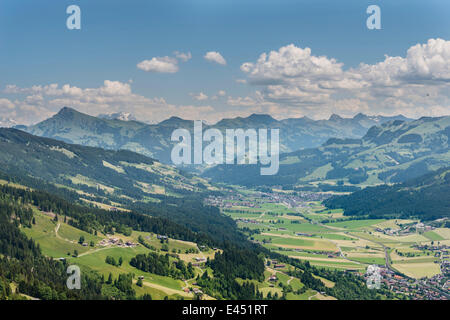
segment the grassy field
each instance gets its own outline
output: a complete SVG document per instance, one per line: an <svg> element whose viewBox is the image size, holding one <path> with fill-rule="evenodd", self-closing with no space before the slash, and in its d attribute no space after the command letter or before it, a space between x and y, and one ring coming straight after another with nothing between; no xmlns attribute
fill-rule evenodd
<svg viewBox="0 0 450 320"><path fill-rule="evenodd" d="M150 288L152 283L154 288L159 288L159 291L166 292L166 295L170 295L175 293L175 291L184 296L182 289L184 285L182 281L163 276L147 273L139 270L129 265L130 259L138 254L144 254L148 252L148 249L141 247L136 247L134 248L112 248L100 249L91 253L86 254L77 258L70 258L69 262L94 270L103 275L107 278L110 272L115 278L122 273L133 273L136 277L143 276L144 278L143 282L147 282ZM117 262L119 258L122 257L124 263L119 267L113 266L105 262L106 256L113 256Z"/></svg>
<svg viewBox="0 0 450 320"><path fill-rule="evenodd" d="M34 215L36 223L32 228L24 228L22 229L25 234L39 243L43 253L48 256L56 258L67 257L69 253L73 254L76 249L80 254L86 252L91 249L88 247L84 247L78 243L80 236L84 236L86 240L97 242L100 238L80 230L74 228L69 225L62 222L55 222L51 217L39 212L35 211ZM63 235L55 233L58 224L61 225L59 229L63 230ZM62 235L69 237L66 239Z"/></svg>
<svg viewBox="0 0 450 320"><path fill-rule="evenodd" d="M387 221L383 219L369 219L367 220L353 220L337 222L327 223L326 225L328 226L352 230L367 227L378 224L382 222L383 222Z"/></svg>
<svg viewBox="0 0 450 320"><path fill-rule="evenodd" d="M408 262L410 263L396 263L392 265L393 268L406 275L413 278L431 277L435 275L440 273L439 264L431 262L420 262L414 263Z"/></svg>
<svg viewBox="0 0 450 320"><path fill-rule="evenodd" d="M439 235L443 238L447 240L450 240L450 228L438 228L434 230L434 234L435 233Z"/></svg>
<svg viewBox="0 0 450 320"><path fill-rule="evenodd" d="M167 296L172 297L180 296L186 299L193 299L193 294L182 291L185 285L183 281L164 276L144 272L132 267L129 263L131 259L138 254L145 254L151 251L140 244L134 247L98 246L99 241L107 237L102 234L96 236L75 228L64 222L64 218L59 217L59 221L54 221L54 215L43 213L34 208L34 215L36 223L30 228L22 228L23 232L38 243L46 256L57 258L65 258L69 263L78 265L83 270L95 271L107 278L111 272L113 277L117 278L119 274L128 273L134 274L136 283L138 277L142 275L144 284L141 288L134 283L133 288L139 296L148 293L155 299L162 299ZM214 257L214 251L210 250L200 252L195 243L169 239L167 245L170 252L180 252L183 260L193 262L196 257ZM153 233L133 232L129 237L119 234L113 235L116 238L137 243L139 235L145 238L147 243L153 246L159 252L163 246ZM105 262L107 256L112 256L118 261L121 257L123 261L122 266L113 266ZM92 242L94 246L83 246L77 242L82 235L85 239L86 244ZM188 249L197 251L196 252L184 253ZM76 249L78 256L72 255Z"/></svg>
<svg viewBox="0 0 450 320"><path fill-rule="evenodd" d="M265 243L265 246L275 248L279 247L286 248L301 249L305 249L321 251L339 251L335 244L329 241L320 239L314 239L312 238L282 235L278 235L269 233L262 233L264 234L254 236L255 239Z"/></svg>
<svg viewBox="0 0 450 320"><path fill-rule="evenodd" d="M445 240L445 238L439 234L433 231L430 231L426 232L422 235L424 236L430 240L435 241Z"/></svg>
<svg viewBox="0 0 450 320"><path fill-rule="evenodd" d="M405 219L373 219L353 220L349 217L344 221L321 223L323 221L344 218L342 210L329 210L316 201L294 210L289 208L281 209L282 204L261 205L261 208L250 208L246 214L228 214L235 219L254 212L250 217L257 222L252 224L239 222L238 226L242 228L246 227L252 230L258 230L259 234L251 234L251 239L262 243L264 247L281 254L297 259L308 261L314 266L333 269L344 269L364 271L371 264L386 265L383 245L389 248L391 260L399 271L411 277L432 276L440 272L439 265L434 262L438 259L420 250L414 253L415 257L406 258L396 254L395 250L413 250L412 246L419 244L426 244L430 245L432 241L444 244L450 243L450 228L439 228L421 234L417 233L404 236L387 235L382 232L378 232L375 228L384 229L399 229L404 225L417 223L417 220ZM271 208L277 215L271 215L262 212L262 208ZM334 256L329 256L328 252L335 252ZM296 212L288 216L288 211ZM337 254L340 250L344 256ZM238 207L245 211L246 207Z"/></svg>
<svg viewBox="0 0 450 320"><path fill-rule="evenodd" d="M318 261L310 261L310 264L317 267L320 267L328 269L349 270L358 270L363 272L366 270L367 266L362 264L353 263L349 261L343 262L338 262Z"/></svg>

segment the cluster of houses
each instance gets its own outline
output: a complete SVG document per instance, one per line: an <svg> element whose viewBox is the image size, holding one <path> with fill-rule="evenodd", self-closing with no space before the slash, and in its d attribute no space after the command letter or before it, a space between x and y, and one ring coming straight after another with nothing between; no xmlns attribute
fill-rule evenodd
<svg viewBox="0 0 450 320"><path fill-rule="evenodd" d="M433 252L436 257L440 257L444 260L448 260L449 258L450 250L450 246L443 244L441 245L439 241L435 244L429 245L425 244L415 245L412 247L421 250L427 250Z"/></svg>
<svg viewBox="0 0 450 320"><path fill-rule="evenodd" d="M404 225L399 228L386 228L384 229L380 228L376 228L375 231L391 236L404 236L409 235L413 233L421 233L431 231L435 229L435 227L429 224L425 224L421 222L417 222L419 223L412 223Z"/></svg>
<svg viewBox="0 0 450 320"><path fill-rule="evenodd" d="M130 248L138 246L138 244L130 241L124 241L121 239L113 237L109 237L104 239L99 242L99 245L104 247L109 246L115 246L125 248Z"/></svg>
<svg viewBox="0 0 450 320"><path fill-rule="evenodd" d="M282 269L286 267L286 265L278 262L277 260L269 260L268 263L268 265L270 265L275 269Z"/></svg>
<svg viewBox="0 0 450 320"><path fill-rule="evenodd" d="M424 223L420 222L415 225L415 228L418 233L419 232L423 232L430 231L436 229L433 226L429 225L425 225Z"/></svg>
<svg viewBox="0 0 450 320"><path fill-rule="evenodd" d="M242 218L238 218L234 221L239 222L246 223L255 224L259 224L262 223L258 221L253 219Z"/></svg>
<svg viewBox="0 0 450 320"><path fill-rule="evenodd" d="M203 295L202 289L201 291L200 289L195 287L191 289L187 287L185 289L184 287L184 292L189 293L194 293L194 294L199 296Z"/></svg>
<svg viewBox="0 0 450 320"><path fill-rule="evenodd" d="M193 265L191 266L198 267L204 266L204 265L207 261L207 259L206 258L196 257L194 258L195 262L191 264Z"/></svg>
<svg viewBox="0 0 450 320"><path fill-rule="evenodd" d="M250 200L239 194L233 194L225 197L221 196L211 196L205 199L205 204L221 208L228 209L238 206L242 206L250 208L261 208L261 204L266 203L282 203L288 207L298 207L305 206L308 201L320 201L329 197L331 195L311 192L299 192L291 194L289 193L276 193L258 192L257 195Z"/></svg>
<svg viewBox="0 0 450 320"><path fill-rule="evenodd" d="M437 275L430 279L426 279L416 280L402 276L389 269L384 266L378 266L380 271L381 281L388 289L394 293L408 296L414 300L448 300L450 296L450 292L444 287L448 281L443 281L443 275ZM368 275L359 273L367 280Z"/></svg>
<svg viewBox="0 0 450 320"><path fill-rule="evenodd" d="M383 281L389 289L395 293L401 293L409 296L413 299L420 300L448 300L450 297L450 267L449 252L450 246L437 244L435 245L427 245L419 244L412 247L424 251L431 251L435 257L439 257L441 259L436 263L440 263L441 272L430 278L424 278L417 280L403 277L384 267L381 267L381 273Z"/></svg>
<svg viewBox="0 0 450 320"><path fill-rule="evenodd" d="M203 261L203 263L207 261L207 259L206 258L196 257L194 260L199 263L202 263Z"/></svg>
<svg viewBox="0 0 450 320"><path fill-rule="evenodd" d="M322 255L326 255L329 258L339 258L341 257L339 252L329 251L323 251L309 250L305 251L305 250L295 248L294 251L299 252L306 252L310 254L319 255L324 256Z"/></svg>
<svg viewBox="0 0 450 320"><path fill-rule="evenodd" d="M236 194L225 197L219 196L211 196L206 199L205 198L205 203L208 205L214 206L222 208L229 208L237 206L244 206L252 208L261 208L260 204L258 202L254 201L248 201L248 199L244 199L241 195L237 194Z"/></svg>
<svg viewBox="0 0 450 320"><path fill-rule="evenodd" d="M448 261L443 261L445 262L441 264L441 269L442 273L438 274L437 274L431 278L426 280L426 283L432 286L442 288L442 290L446 292L450 295L450 278L449 280L450 272L450 262Z"/></svg>
<svg viewBox="0 0 450 320"><path fill-rule="evenodd" d="M442 275L444 275L448 278L450 278L450 261L447 256L447 259L443 259L440 266Z"/></svg>

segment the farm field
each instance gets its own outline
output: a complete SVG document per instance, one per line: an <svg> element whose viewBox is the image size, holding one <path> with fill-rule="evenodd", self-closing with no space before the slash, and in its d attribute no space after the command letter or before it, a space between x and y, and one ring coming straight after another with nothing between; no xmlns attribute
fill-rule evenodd
<svg viewBox="0 0 450 320"><path fill-rule="evenodd" d="M368 220L353 220L338 222L328 223L325 225L332 227L345 229L349 230L360 229L364 227L367 227L378 224L382 222L383 222L387 221L383 219L372 219Z"/></svg>
<svg viewBox="0 0 450 320"><path fill-rule="evenodd" d="M393 268L410 277L418 279L424 277L431 277L435 275L440 273L439 264L431 262L420 262L414 263L411 262L407 263L397 263L393 264Z"/></svg>
<svg viewBox="0 0 450 320"><path fill-rule="evenodd" d="M271 247L291 248L296 249L305 249L323 251L333 251L337 253L338 249L335 244L329 241L302 237L282 235L277 235L269 233L264 233L254 237L255 240L260 241L266 246Z"/></svg>
<svg viewBox="0 0 450 320"><path fill-rule="evenodd" d="M430 245L435 242L442 244L450 243L450 230L446 228L437 228L423 232L410 232L403 235L397 235L385 231L399 230L406 226L417 224L419 220L407 219L354 219L344 216L342 210L328 210L318 201L313 201L296 208L287 207L285 203L279 203L261 204L262 199L251 199L254 194L250 194L246 202L257 203L261 208L248 208L243 205L238 206L240 212L226 213L238 221L238 226L242 229L251 230L250 239L277 253L308 262L313 266L331 269L365 271L369 265L386 265L385 247L390 253L388 257L394 269L412 278L431 277L440 273L439 258L434 257L431 251L414 249L415 246ZM410 255L414 252L415 257L406 257L408 250ZM262 209L272 208L270 214ZM404 256L400 256L396 251L404 252Z"/></svg>
<svg viewBox="0 0 450 320"><path fill-rule="evenodd" d="M232 212L222 211L238 221L238 227L249 233L249 239L262 245L268 249L291 258L306 261L312 266L325 269L355 271L363 274L369 265L386 265L385 249L389 252L388 256L392 269L408 277L419 279L425 277L432 277L440 273L439 259L431 250L419 249L419 246L450 242L450 234L446 228L436 228L423 232L410 233L401 236L388 233L384 230L398 229L418 222L413 220L364 219L352 220L348 217L342 217L340 210L325 210L318 202L313 202L299 208L291 208L282 203L258 203L259 208L248 208L244 206L235 206ZM65 259L71 264L79 265L84 272L94 271L106 278L110 275L116 279L120 274L129 273L134 275L132 286L138 297L148 293L155 299L194 299L195 295L185 288L195 288L195 277L185 281L141 271L130 265L130 260L138 254L146 254L150 252L169 253L175 255L186 263L193 263L195 276L204 274L205 269L197 262L212 259L217 251L209 248L200 249L196 243L172 239L161 240L156 234L133 231L127 236L121 234L107 235L100 232L94 235L75 228L63 217L35 210L35 224L30 228L21 228L25 233L37 241L45 255L58 259ZM266 266L265 279L260 282L252 280L265 297L279 297L284 293L282 288L290 286L293 290L286 293L286 300L322 300L335 299L313 290L306 290L300 280L287 274L293 267L286 264L286 268L276 269ZM122 261L122 265L113 265L106 263L107 256ZM322 282L329 287L335 285L332 281L322 278ZM118 243L110 244L110 239L115 239ZM142 280L140 286L136 285L138 278ZM212 299L205 294L204 299ZM208 274L212 274L212 270L208 270ZM142 240L146 246L141 245Z"/></svg>

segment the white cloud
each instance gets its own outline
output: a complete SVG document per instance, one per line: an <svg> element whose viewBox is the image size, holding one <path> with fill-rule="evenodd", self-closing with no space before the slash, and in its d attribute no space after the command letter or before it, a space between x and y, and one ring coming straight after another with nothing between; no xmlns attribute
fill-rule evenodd
<svg viewBox="0 0 450 320"><path fill-rule="evenodd" d="M14 119L21 123L29 124L42 120L52 115L64 106L73 107L82 112L94 115L102 113L110 113L122 111L131 112L144 121L157 122L175 115L188 119L204 119L212 122L224 117L243 116L253 113L269 113L277 118L296 117L306 115L313 118L324 118L334 113L350 116L357 113L392 115L401 113L410 117L448 115L450 111L450 41L439 39L431 39L426 43L413 46L406 51L404 57L394 57L386 56L382 61L372 64L362 64L353 68L345 69L343 64L332 58L314 55L310 49L289 45L268 53L262 53L256 61L243 63L240 68L248 78L235 80L239 83L248 83L256 88L253 93L235 98L224 90L219 90L209 98L204 92L190 94L198 102L215 101L219 106L204 105L200 106L170 104L162 97L146 97L133 92L131 82L105 80L99 87L83 88L68 84L54 84L38 85L22 88L12 84L5 87L3 93L8 96L0 97L0 108L3 117ZM158 57L138 63L143 70L151 72L177 72L179 63L188 60L192 57L190 53L175 52L173 57ZM220 63L211 58L217 54L226 62L220 54L213 52L207 60Z"/></svg>
<svg viewBox="0 0 450 320"><path fill-rule="evenodd" d="M190 52L185 53L183 52L176 51L173 53L175 57L171 57L167 56L163 57L154 57L149 60L144 60L137 64L137 68L147 72L168 73L176 73L179 69L178 64L179 60L183 62L186 62L192 58L192 56Z"/></svg>
<svg viewBox="0 0 450 320"><path fill-rule="evenodd" d="M227 104L231 106L255 106L257 105L257 101L254 99L250 97L240 97L234 98L230 96L229 98L228 96Z"/></svg>
<svg viewBox="0 0 450 320"><path fill-rule="evenodd" d="M137 64L137 67L142 70L147 72L170 73L176 73L179 69L177 64L178 62L175 58L171 58L171 57L166 56L164 57L154 57L150 60L145 60Z"/></svg>
<svg viewBox="0 0 450 320"><path fill-rule="evenodd" d="M210 99L215 100L217 100L221 98L226 96L226 91L224 90L220 90Z"/></svg>
<svg viewBox="0 0 450 320"><path fill-rule="evenodd" d="M124 95L122 96L130 95L131 93L131 89L130 84L126 83L123 83L119 81L115 81L105 80L104 82L104 86L100 88L100 93L107 96L119 96Z"/></svg>
<svg viewBox="0 0 450 320"><path fill-rule="evenodd" d="M241 70L248 74L249 78L255 83L266 83L277 84L287 82L291 79L302 78L314 79L327 78L337 78L343 75L342 64L333 59L329 59L323 56L320 57L312 56L310 48L301 49L290 43L288 46L282 47L277 51L272 51L268 54L265 53L261 54L256 63L247 62L241 65Z"/></svg>
<svg viewBox="0 0 450 320"><path fill-rule="evenodd" d="M431 39L426 43L413 46L407 50L405 57L394 57L386 56L384 60L375 64L360 64L357 68L344 69L344 65L335 59L322 56L314 56L309 48L299 48L292 44L280 48L279 50L261 54L256 61L243 63L240 69L247 75L249 83L261 88L262 99L288 108L299 108L303 112L313 116L326 112L347 113L356 112L395 114L402 112L406 115L417 116L420 109L425 115L424 108L432 108L434 113L450 108L450 41L439 39ZM237 103L236 98L229 102Z"/></svg>
<svg viewBox="0 0 450 320"><path fill-rule="evenodd" d="M217 63L221 65L226 65L226 61L222 55L219 52L211 51L205 54L204 58L208 61Z"/></svg>
<svg viewBox="0 0 450 320"><path fill-rule="evenodd" d="M386 56L384 61L373 65L361 64L359 68L355 72L360 73L364 80L369 81L375 85L390 86L395 86L404 83L450 82L450 41L446 41L442 39L431 39L425 44L418 44L408 49L406 57L392 57Z"/></svg>
<svg viewBox="0 0 450 320"><path fill-rule="evenodd" d="M176 58L182 60L180 61L186 62L192 58L192 56L190 52L185 53L177 51L175 51L174 54Z"/></svg>
<svg viewBox="0 0 450 320"><path fill-rule="evenodd" d="M80 88L66 84L62 86L57 84L39 85L23 88L13 85L8 85L4 91L19 96L14 101L4 98L0 98L0 109L4 118L11 118L22 124L30 124L38 122L50 117L60 110L64 106L72 107L81 112L93 115L126 111L138 116L140 120L153 123L161 121L175 115L187 119L202 119L212 122L217 120L221 117L231 113L227 111L223 113L217 111L213 106L207 105L199 106L170 104L164 98L158 97L150 98L133 93L130 83L106 80L100 87L90 88ZM198 101L205 101L207 97L203 92L195 95Z"/></svg>
<svg viewBox="0 0 450 320"><path fill-rule="evenodd" d="M208 99L208 96L202 92L201 92L197 94L193 93L189 94L193 97L192 98L198 101L203 101Z"/></svg>
<svg viewBox="0 0 450 320"><path fill-rule="evenodd" d="M13 103L9 100L4 98L0 98L0 109L2 112L2 113L8 109L13 109L15 107L14 103Z"/></svg>

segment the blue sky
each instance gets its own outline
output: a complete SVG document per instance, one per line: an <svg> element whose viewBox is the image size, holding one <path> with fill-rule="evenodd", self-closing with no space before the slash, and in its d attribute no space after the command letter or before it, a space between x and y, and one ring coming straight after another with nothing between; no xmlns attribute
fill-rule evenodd
<svg viewBox="0 0 450 320"><path fill-rule="evenodd" d="M126 111L140 114L147 121L159 121L169 116L200 117L213 121L220 118L259 112L270 113L276 117L296 116L325 117L334 112L349 115L359 112L372 113L405 113L412 116L445 114L448 109L448 74L437 71L449 68L450 2L444 0L414 1L346 0L340 1L310 0L161 0L121 0L3 0L0 4L0 105L3 117L26 123L41 120L60 109L59 103L68 103L81 111L93 114ZM360 62L372 67L385 60L386 56L404 58L403 64L416 66L404 74L400 65L393 72L381 66L368 79L360 70L347 74L347 70L359 68ZM176 59L177 72L147 72L136 67L141 61L163 58ZM66 25L66 8L74 3L81 8L81 30L67 30ZM369 30L366 26L366 8L374 3L381 8L381 30ZM413 59L422 53L432 66L425 71L407 59L407 50L417 44L426 45ZM324 65L318 66L302 56L304 48L310 48L312 57L323 56L340 64L338 73ZM279 50L291 44L295 46L283 51L286 58L258 65L257 61L261 54ZM416 82L420 77L427 101L403 99L410 91L417 92ZM210 51L219 53L226 61L225 65L209 61L203 57ZM80 89L49 93L44 87L51 84ZM175 52L190 53L191 59L185 62L176 58ZM379 77L378 72L385 72L389 81L375 84L373 79ZM246 72L241 69L245 62L254 63ZM366 83L361 86L341 84L356 81ZM442 39L444 43L427 43L431 39ZM15 86L17 90L5 90L6 86ZM294 76L285 74L294 67ZM116 100L112 90L118 90ZM441 66L432 62L440 59ZM90 99L78 97L89 94ZM274 62L274 70L267 69ZM32 90L33 85L42 88Z"/></svg>

